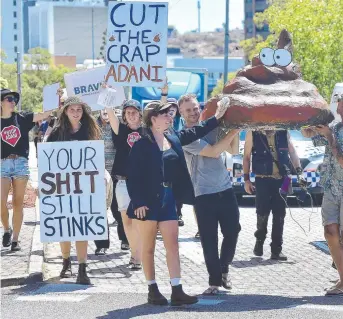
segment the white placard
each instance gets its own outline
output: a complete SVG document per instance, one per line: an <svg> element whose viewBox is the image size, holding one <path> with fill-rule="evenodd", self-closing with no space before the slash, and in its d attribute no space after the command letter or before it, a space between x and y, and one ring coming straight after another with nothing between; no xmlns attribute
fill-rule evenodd
<svg viewBox="0 0 343 319"><path fill-rule="evenodd" d="M38 143L38 165L39 187L41 241L46 242L81 241L86 240L103 240L108 238L106 203L104 145L103 141L75 141L71 142Z"/></svg>
<svg viewBox="0 0 343 319"><path fill-rule="evenodd" d="M118 2L110 1L108 7L107 49L107 55L106 59L107 63L106 80L113 79L116 86L157 87L161 86L166 76L167 40L168 18L168 2Z"/></svg>
<svg viewBox="0 0 343 319"><path fill-rule="evenodd" d="M48 111L56 109L59 107L59 100L58 89L60 88L60 84L59 83L55 83L55 84L45 86L43 89L43 112Z"/></svg>
<svg viewBox="0 0 343 319"><path fill-rule="evenodd" d="M104 107L109 107L107 108L121 106L125 98L124 92L123 91L123 87L115 88L106 87L101 90L99 96L97 103L100 105Z"/></svg>
<svg viewBox="0 0 343 319"><path fill-rule="evenodd" d="M89 105L93 111L97 111L103 109L103 106L98 104L98 100L100 92L102 88L101 86L105 76L106 68L105 66L96 68L68 73L67 72L64 76L67 92L68 97L77 95L76 96L80 97L83 101ZM117 101L120 104L112 106L118 106L122 103L125 98L124 87L116 87L117 92L118 96ZM111 78L108 82L108 84L113 86L115 84Z"/></svg>

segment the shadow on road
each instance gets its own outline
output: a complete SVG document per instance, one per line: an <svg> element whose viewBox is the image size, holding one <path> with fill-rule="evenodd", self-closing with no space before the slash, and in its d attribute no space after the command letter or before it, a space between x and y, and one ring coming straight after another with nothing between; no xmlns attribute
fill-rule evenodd
<svg viewBox="0 0 343 319"><path fill-rule="evenodd" d="M311 305L333 306L342 305L343 297L337 297L331 298L318 296L292 297L279 296L261 295L239 294L237 295L228 295L215 298L213 297L209 298L201 297L199 303L194 305L181 307L161 306L153 306L146 304L136 306L129 308L118 309L107 313L107 315L96 317L98 319L111 319L109 318L124 319L137 318L144 315L144 316L157 314L168 313L175 311L179 312L182 311L189 313L190 312L208 312L227 313L252 311L271 310L294 308L300 306ZM210 300L213 302L205 302Z"/></svg>

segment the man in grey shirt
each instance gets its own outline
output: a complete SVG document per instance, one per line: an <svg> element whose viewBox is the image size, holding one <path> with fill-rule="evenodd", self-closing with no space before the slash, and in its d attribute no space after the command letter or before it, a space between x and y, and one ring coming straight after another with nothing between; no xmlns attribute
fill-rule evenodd
<svg viewBox="0 0 343 319"><path fill-rule="evenodd" d="M229 275L229 265L232 261L235 253L238 237L241 228L239 222L239 210L237 202L231 186L229 174L221 157L221 153L230 149L232 143L239 130L232 131L218 142L218 129L215 129L203 138L183 147L188 167L195 191L195 209L206 266L209 274L209 287L203 294L218 294L220 285L227 289L232 289L231 279ZM199 103L194 95L188 94L181 97L179 101L179 110L181 115L185 121L185 127L189 128L199 123L200 112ZM220 225L223 238L220 255L218 253L218 225ZM222 103L230 103L228 100Z"/></svg>

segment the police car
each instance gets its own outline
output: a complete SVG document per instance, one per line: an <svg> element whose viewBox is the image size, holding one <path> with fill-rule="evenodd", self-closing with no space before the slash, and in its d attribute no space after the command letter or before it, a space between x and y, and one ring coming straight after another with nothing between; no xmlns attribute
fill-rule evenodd
<svg viewBox="0 0 343 319"><path fill-rule="evenodd" d="M325 147L314 147L311 139L303 137L300 131L290 130L289 133L294 146L300 159L301 165L303 169L303 176L307 183L307 191L314 197L314 202L319 204L321 201L323 193L323 188L319 185L320 177L320 171L324 157ZM224 162L229 172L233 187L234 190L238 199L241 199L243 195L248 195L244 189L243 164L243 155L246 131L242 131L240 134L239 155L232 155L226 152L222 154ZM293 172L292 181L293 191L295 195L301 191L301 187L299 186L295 172ZM253 184L255 181L255 175L250 172L250 179Z"/></svg>

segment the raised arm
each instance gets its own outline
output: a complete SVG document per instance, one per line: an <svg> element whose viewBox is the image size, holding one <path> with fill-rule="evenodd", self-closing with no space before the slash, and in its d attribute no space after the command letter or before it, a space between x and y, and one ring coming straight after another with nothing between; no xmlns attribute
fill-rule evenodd
<svg viewBox="0 0 343 319"><path fill-rule="evenodd" d="M235 137L239 132L239 130L233 130L226 134L226 136L215 144L213 145L207 144L203 149L199 154L199 155L207 157L218 158L219 158L221 154L229 149L231 149L230 146L232 142Z"/></svg>
<svg viewBox="0 0 343 319"><path fill-rule="evenodd" d="M169 90L168 82L168 78L166 77L164 84L164 86L159 88L161 91L161 103L167 103L168 90Z"/></svg>
<svg viewBox="0 0 343 319"><path fill-rule="evenodd" d="M254 192L255 188L250 180L250 176L251 158L253 143L252 134L251 130L246 133L245 145L244 145L243 166L244 179L245 185L244 184L245 190L248 194L252 194Z"/></svg>
<svg viewBox="0 0 343 319"><path fill-rule="evenodd" d="M33 121L31 122L37 122L42 121L48 118L55 110L51 110L49 111L37 113L35 113L33 117Z"/></svg>
<svg viewBox="0 0 343 319"><path fill-rule="evenodd" d="M115 134L118 135L119 130L119 126L120 122L116 114L115 113L113 108L105 108L108 114L109 121L112 129Z"/></svg>
<svg viewBox="0 0 343 319"><path fill-rule="evenodd" d="M301 175L302 173L301 165L300 160L292 142L290 138L289 132L287 132L288 147L290 158L291 161L298 175Z"/></svg>

